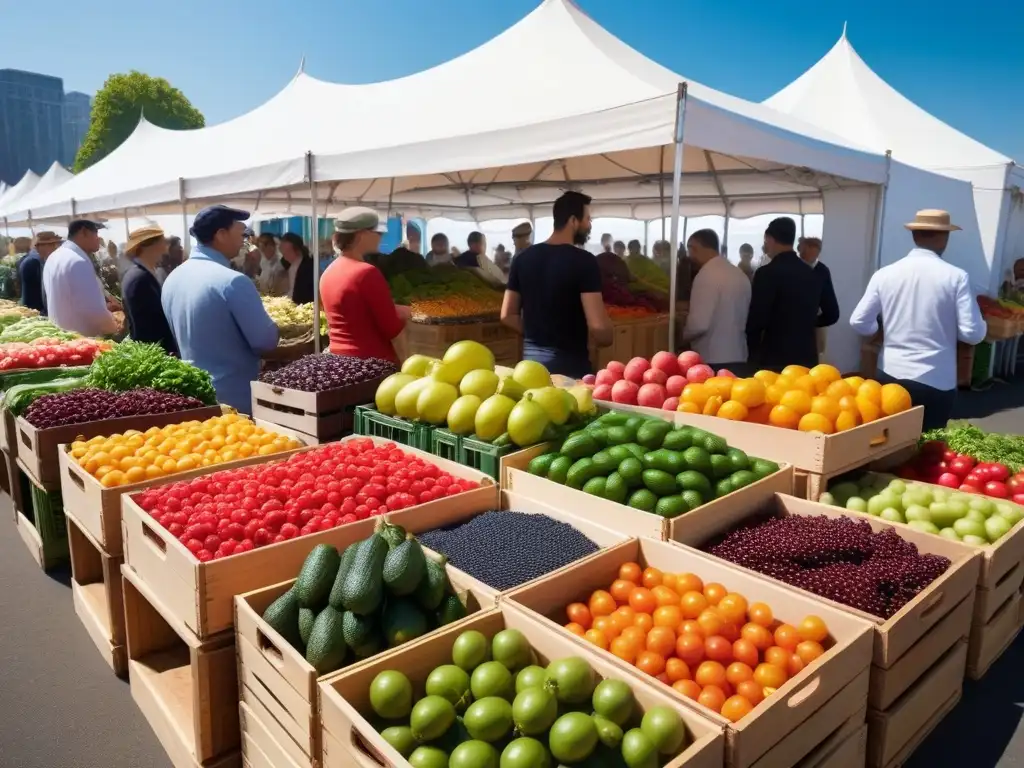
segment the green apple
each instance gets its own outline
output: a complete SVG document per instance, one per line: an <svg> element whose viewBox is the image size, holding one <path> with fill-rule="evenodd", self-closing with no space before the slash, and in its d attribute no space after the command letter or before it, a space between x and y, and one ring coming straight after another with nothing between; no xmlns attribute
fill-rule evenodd
<svg viewBox="0 0 1024 768"><path fill-rule="evenodd" d="M882 511L879 516L882 519L890 522L905 523L906 521L903 515L900 511L893 508L887 508Z"/></svg>
<svg viewBox="0 0 1024 768"><path fill-rule="evenodd" d="M867 512L868 506L866 501L862 498L858 496L853 496L848 498L844 507L848 510L862 513Z"/></svg>
<svg viewBox="0 0 1024 768"><path fill-rule="evenodd" d="M897 495L901 495L907 491L907 483L901 479L897 478L890 481L888 485L888 489Z"/></svg>
<svg viewBox="0 0 1024 768"><path fill-rule="evenodd" d="M836 500L832 493L826 491L819 496L818 502L822 504L837 506Z"/></svg>
<svg viewBox="0 0 1024 768"><path fill-rule="evenodd" d="M968 502L969 509L978 511L987 517L993 514L995 510L995 504L989 499L977 496L976 496Z"/></svg>
<svg viewBox="0 0 1024 768"><path fill-rule="evenodd" d="M952 527L961 537L972 536L985 539L985 528L983 523L973 519L969 516L955 521Z"/></svg>
<svg viewBox="0 0 1024 768"><path fill-rule="evenodd" d="M960 535L951 527L942 528L939 532L940 536L956 541L961 541Z"/></svg>
<svg viewBox="0 0 1024 768"><path fill-rule="evenodd" d="M990 543L985 538L968 534L962 537L962 542L966 544L983 547L988 545Z"/></svg>
<svg viewBox="0 0 1024 768"><path fill-rule="evenodd" d="M969 509L967 513L964 517L964 519L972 520L983 524L986 517L983 513L976 509Z"/></svg>
<svg viewBox="0 0 1024 768"><path fill-rule="evenodd" d="M984 525L986 536L989 542L993 543L1008 533L1013 526L1010 522L1000 515L993 515L985 520Z"/></svg>
<svg viewBox="0 0 1024 768"><path fill-rule="evenodd" d="M858 495L859 489L855 483L847 482L843 482L835 485L829 489L833 496L841 506L845 506L847 500L852 497Z"/></svg>
<svg viewBox="0 0 1024 768"><path fill-rule="evenodd" d="M931 522L923 520L912 520L908 522L909 527L921 532L932 534L939 534L939 528Z"/></svg>
<svg viewBox="0 0 1024 768"><path fill-rule="evenodd" d="M879 494L868 499L866 512L874 516L879 516L883 509L893 506L891 503L891 498L883 494Z"/></svg>
<svg viewBox="0 0 1024 768"><path fill-rule="evenodd" d="M1024 518L1024 508L1021 507L1015 504L1007 504L999 506L1001 507L997 514L1005 519L1014 525Z"/></svg>
<svg viewBox="0 0 1024 768"><path fill-rule="evenodd" d="M951 527L958 520L966 516L967 512L966 506L957 502L934 503L930 509L931 515L930 520L941 528Z"/></svg>
<svg viewBox="0 0 1024 768"><path fill-rule="evenodd" d="M904 514L905 518L908 522L913 521L923 521L932 522L932 509L939 506L940 510L944 509L945 505L941 503L934 503L931 508L918 505L913 505L907 508Z"/></svg>

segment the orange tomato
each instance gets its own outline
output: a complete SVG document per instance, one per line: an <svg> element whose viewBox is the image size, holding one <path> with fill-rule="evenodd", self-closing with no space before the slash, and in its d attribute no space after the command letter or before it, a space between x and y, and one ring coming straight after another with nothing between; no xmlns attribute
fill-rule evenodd
<svg viewBox="0 0 1024 768"><path fill-rule="evenodd" d="M690 668L694 668L703 662L705 650L704 639L699 635L688 633L683 633L678 636L675 649L676 656L687 663Z"/></svg>
<svg viewBox="0 0 1024 768"><path fill-rule="evenodd" d="M738 380L727 377L714 376L704 382L704 387L712 393L712 396L718 396L725 402L730 399L733 387Z"/></svg>
<svg viewBox="0 0 1024 768"><path fill-rule="evenodd" d="M680 604L684 617L690 619L695 619L710 605L706 596L698 591L693 590L683 593Z"/></svg>
<svg viewBox="0 0 1024 768"><path fill-rule="evenodd" d="M773 613L771 609L767 604L761 602L751 603L748 609L748 613L750 622L769 628L771 627L774 621Z"/></svg>
<svg viewBox="0 0 1024 768"><path fill-rule="evenodd" d="M807 375L797 377L793 383L793 387L797 390L803 391L812 396L816 395L818 392L818 385L814 378Z"/></svg>
<svg viewBox="0 0 1024 768"><path fill-rule="evenodd" d="M667 657L673 653L676 643L676 636L674 630L668 627L663 627L655 626L648 634L646 638L646 650Z"/></svg>
<svg viewBox="0 0 1024 768"><path fill-rule="evenodd" d="M674 630L680 627L684 619L681 609L676 605L664 605L655 610L652 618L655 627L668 627Z"/></svg>
<svg viewBox="0 0 1024 768"><path fill-rule="evenodd" d="M615 629L617 634L621 634L622 631L627 628L633 626L633 621L635 617L633 613L621 614L618 609L609 617L600 617L603 618L608 618Z"/></svg>
<svg viewBox="0 0 1024 768"><path fill-rule="evenodd" d="M596 590L590 597L588 606L592 617L609 616L617 607L616 602L612 595L606 591L602 590Z"/></svg>
<svg viewBox="0 0 1024 768"><path fill-rule="evenodd" d="M799 377L805 375L809 375L810 369L801 365L791 364L784 367L780 375L794 380Z"/></svg>
<svg viewBox="0 0 1024 768"><path fill-rule="evenodd" d="M736 694L745 697L754 707L764 699L764 688L752 679L747 681L741 682L736 686Z"/></svg>
<svg viewBox="0 0 1024 768"><path fill-rule="evenodd" d="M591 629L586 631L584 638L592 644L604 650L609 649L609 642L604 633L596 629Z"/></svg>
<svg viewBox="0 0 1024 768"><path fill-rule="evenodd" d="M775 629L774 636L775 645L784 648L790 652L794 651L801 640L797 628L789 624L784 623L780 625Z"/></svg>
<svg viewBox="0 0 1024 768"><path fill-rule="evenodd" d="M737 421L744 421L748 419L749 411L747 407L741 403L734 400L726 400L719 409L716 415L720 418Z"/></svg>
<svg viewBox="0 0 1024 768"><path fill-rule="evenodd" d="M757 624L747 623L741 628L741 635L742 639L749 641L758 651L765 651L773 645L774 639L771 632L766 628Z"/></svg>
<svg viewBox="0 0 1024 768"><path fill-rule="evenodd" d="M642 569L637 563L629 562L620 566L618 577L619 579L633 582L635 584L640 584L642 577Z"/></svg>
<svg viewBox="0 0 1024 768"><path fill-rule="evenodd" d="M571 622L566 624L564 628L570 632L579 636L582 637L585 635L586 629L577 623Z"/></svg>
<svg viewBox="0 0 1024 768"><path fill-rule="evenodd" d="M582 603L577 602L568 605L566 610L567 616L570 622L577 623L585 629L590 629L593 619L590 611L588 607Z"/></svg>
<svg viewBox="0 0 1024 768"><path fill-rule="evenodd" d="M760 405L748 409L748 414L746 420L748 423L769 424L770 415L775 403L764 402Z"/></svg>
<svg viewBox="0 0 1024 768"><path fill-rule="evenodd" d="M860 425L860 417L858 411L842 410L837 417L834 423L836 432L841 432L851 429Z"/></svg>
<svg viewBox="0 0 1024 768"><path fill-rule="evenodd" d="M868 397L858 393L857 397L855 398L860 419L864 423L869 423L878 419L883 415L879 404ZM861 387L867 386L868 381Z"/></svg>
<svg viewBox="0 0 1024 768"><path fill-rule="evenodd" d="M766 390L766 385L761 381L755 378L738 379L733 385L731 392L731 400L749 408L760 406L765 402Z"/></svg>
<svg viewBox="0 0 1024 768"><path fill-rule="evenodd" d="M619 617L620 620L625 622L621 625L623 629L634 624L636 613L629 605L622 605L613 612L612 617Z"/></svg>
<svg viewBox="0 0 1024 768"><path fill-rule="evenodd" d="M702 414L702 407L693 402L686 401L679 404L676 411L681 412L695 414Z"/></svg>
<svg viewBox="0 0 1024 768"><path fill-rule="evenodd" d="M834 422L824 415L817 413L808 413L801 416L797 429L804 432L818 432L824 434L833 434L835 430Z"/></svg>
<svg viewBox="0 0 1024 768"><path fill-rule="evenodd" d="M704 637L704 632L699 623L695 620L684 620L679 628L679 633L690 633L695 634L703 639Z"/></svg>
<svg viewBox="0 0 1024 768"><path fill-rule="evenodd" d="M653 628L653 620L651 614L647 613L637 613L634 620L634 626L641 628L645 635Z"/></svg>
<svg viewBox="0 0 1024 768"><path fill-rule="evenodd" d="M721 663L714 661L702 661L698 667L694 675L694 680L702 686L713 685L721 686L727 682L725 667Z"/></svg>
<svg viewBox="0 0 1024 768"><path fill-rule="evenodd" d="M707 608L698 616L697 621L703 631L705 637L719 634L725 622L715 608Z"/></svg>
<svg viewBox="0 0 1024 768"><path fill-rule="evenodd" d="M788 429L796 429L799 423L800 415L791 408L785 405L779 404L773 407L769 414L768 423L773 426Z"/></svg>
<svg viewBox="0 0 1024 768"><path fill-rule="evenodd" d="M773 664L787 670L788 673L789 661L793 654L783 648L776 646L770 646L764 653L764 660L766 663Z"/></svg>
<svg viewBox="0 0 1024 768"><path fill-rule="evenodd" d="M658 568L648 567L643 571L642 578L642 585L648 589L652 589L662 584L663 576L662 572Z"/></svg>
<svg viewBox="0 0 1024 768"><path fill-rule="evenodd" d="M648 675L655 677L663 673L665 669L666 663L665 657L657 653L649 651L642 651L637 657L635 664L636 668Z"/></svg>
<svg viewBox="0 0 1024 768"><path fill-rule="evenodd" d="M889 383L881 386L881 404L882 412L887 416L894 415L909 410L912 406L912 402L910 394L902 385L895 383Z"/></svg>
<svg viewBox="0 0 1024 768"><path fill-rule="evenodd" d="M823 654L824 650L820 643L813 641L804 641L799 644L796 649L795 653L802 661L806 666Z"/></svg>
<svg viewBox="0 0 1024 768"><path fill-rule="evenodd" d="M630 593L638 586L633 582L622 579L619 579L612 583L609 592L617 603L623 604L628 602Z"/></svg>
<svg viewBox="0 0 1024 768"><path fill-rule="evenodd" d="M788 408L799 416L802 416L810 412L812 403L811 395L807 391L798 388L787 391L780 399L779 405Z"/></svg>
<svg viewBox="0 0 1024 768"><path fill-rule="evenodd" d="M788 391L788 382L781 382L777 381L766 387L765 396L765 405L775 406L779 404L783 395Z"/></svg>
<svg viewBox="0 0 1024 768"><path fill-rule="evenodd" d="M735 687L741 683L753 679L753 671L751 667L745 663L736 661L730 664L726 670L726 681Z"/></svg>
<svg viewBox="0 0 1024 768"><path fill-rule="evenodd" d="M708 685L703 688L697 700L700 704L717 713L721 711L721 709L725 702L726 696L721 687L713 685Z"/></svg>
<svg viewBox="0 0 1024 768"><path fill-rule="evenodd" d="M703 593L710 606L717 606L720 600L728 593L725 587L718 583L707 583L704 587Z"/></svg>
<svg viewBox="0 0 1024 768"><path fill-rule="evenodd" d="M689 383L684 388L680 396L681 403L691 403L702 410L707 401L713 392L702 383Z"/></svg>
<svg viewBox="0 0 1024 768"><path fill-rule="evenodd" d="M748 604L745 598L735 593L731 593L724 596L717 606L717 611L724 621L742 624L746 621Z"/></svg>
<svg viewBox="0 0 1024 768"><path fill-rule="evenodd" d="M663 585L658 585L650 589L659 606L676 606L680 604L681 600L680 596L673 590Z"/></svg>
<svg viewBox="0 0 1024 768"><path fill-rule="evenodd" d="M668 573L663 573L663 577L662 586L666 587L678 593L677 582L678 577L674 574Z"/></svg>
<svg viewBox="0 0 1024 768"><path fill-rule="evenodd" d="M801 622L797 628L802 641L813 641L819 643L823 643L828 636L828 629L824 622L820 617L813 615L807 615Z"/></svg>
<svg viewBox="0 0 1024 768"><path fill-rule="evenodd" d="M755 668L753 676L754 681L763 687L768 688L777 688L782 686L787 681L787 674L786 670L778 666L767 663L761 663Z"/></svg>
<svg viewBox="0 0 1024 768"><path fill-rule="evenodd" d="M723 397L714 394L713 396L709 397L702 410L702 414L708 416L716 416L723 403Z"/></svg>
<svg viewBox="0 0 1024 768"><path fill-rule="evenodd" d="M752 711L753 705L744 697L738 694L730 697L723 703L720 712L723 717L731 722L736 723Z"/></svg>
<svg viewBox="0 0 1024 768"><path fill-rule="evenodd" d="M611 641L609 648L610 652L627 663L633 664L636 660L637 650L633 643L621 636L620 636Z"/></svg>
<svg viewBox="0 0 1024 768"><path fill-rule="evenodd" d="M746 664L752 668L756 667L759 661L759 652L756 646L748 640L742 638L733 642L733 656L735 660Z"/></svg>
<svg viewBox="0 0 1024 768"><path fill-rule="evenodd" d="M830 383L826 389L824 394L836 400L840 400L845 397L853 397L855 394L855 390L848 381L841 379Z"/></svg>
<svg viewBox="0 0 1024 768"><path fill-rule="evenodd" d="M666 659L665 673L670 683L674 683L682 680L688 680L692 677L688 665L682 659L671 657Z"/></svg>
<svg viewBox="0 0 1024 768"><path fill-rule="evenodd" d="M640 627L634 626L623 629L618 639L627 640L634 648L634 654L644 648L646 640L646 631Z"/></svg>
<svg viewBox="0 0 1024 768"><path fill-rule="evenodd" d="M611 616L599 616L593 621L592 629L603 633L609 641L619 636L621 630L616 625Z"/></svg>
<svg viewBox="0 0 1024 768"><path fill-rule="evenodd" d="M790 655L787 665L787 671L790 678L796 676L805 667L805 663L801 657L794 653Z"/></svg>
<svg viewBox="0 0 1024 768"><path fill-rule="evenodd" d="M675 681L672 685L674 690L684 696L694 701L697 701L702 691L701 687L692 680L688 679Z"/></svg>
<svg viewBox="0 0 1024 768"><path fill-rule="evenodd" d="M724 637L715 635L705 639L705 657L710 660L718 662L722 664L730 664L733 660L733 656L732 643Z"/></svg>
<svg viewBox="0 0 1024 768"><path fill-rule="evenodd" d="M638 613L643 613L652 614L658 607L657 601L650 589L642 587L637 587L630 593L629 600L629 605Z"/></svg>
<svg viewBox="0 0 1024 768"><path fill-rule="evenodd" d="M722 626L718 634L728 640L731 644L740 638L740 626L732 622L725 622Z"/></svg>
<svg viewBox="0 0 1024 768"><path fill-rule="evenodd" d="M657 675L655 679L664 684L669 685L670 681L666 673L662 672L661 674Z"/></svg>
<svg viewBox="0 0 1024 768"><path fill-rule="evenodd" d="M780 375L773 371L765 370L759 370L753 374L753 378L762 382L765 386L769 386L777 381Z"/></svg>

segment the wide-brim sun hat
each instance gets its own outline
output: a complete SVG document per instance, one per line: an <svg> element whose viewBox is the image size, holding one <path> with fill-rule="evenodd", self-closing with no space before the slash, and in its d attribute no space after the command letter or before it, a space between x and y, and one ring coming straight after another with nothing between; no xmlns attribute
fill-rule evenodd
<svg viewBox="0 0 1024 768"><path fill-rule="evenodd" d="M165 237L165 233L163 229L156 225L147 225L131 232L127 241L124 247L124 253L130 256L134 255L137 248L145 242L157 238L161 238Z"/></svg>
<svg viewBox="0 0 1024 768"><path fill-rule="evenodd" d="M904 224L905 228L911 231L927 231L946 232L959 231L963 228L952 223L950 214L946 211L937 209L925 209L917 212L914 221Z"/></svg>

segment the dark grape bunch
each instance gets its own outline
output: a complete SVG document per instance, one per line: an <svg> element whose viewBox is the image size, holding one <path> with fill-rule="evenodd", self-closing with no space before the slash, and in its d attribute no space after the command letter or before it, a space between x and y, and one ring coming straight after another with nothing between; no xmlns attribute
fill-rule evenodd
<svg viewBox="0 0 1024 768"><path fill-rule="evenodd" d="M920 554L914 544L903 539L891 528L875 533L868 522L822 516L786 516L744 526L730 533L724 540L708 549L711 554L864 612L887 620L949 568L950 559L937 555Z"/></svg>
<svg viewBox="0 0 1024 768"><path fill-rule="evenodd" d="M77 424L115 418L174 412L203 407L204 403L195 398L146 388L135 389L122 392L113 392L96 388L84 388L44 395L30 404L23 415L29 423L40 429Z"/></svg>
<svg viewBox="0 0 1024 768"><path fill-rule="evenodd" d="M490 511L477 516L466 522L417 534L417 538L422 545L446 556L452 565L495 589L504 590L518 586L598 551L597 545L572 526L544 515L505 511Z"/></svg>
<svg viewBox="0 0 1024 768"><path fill-rule="evenodd" d="M262 382L276 386L308 392L317 392L340 388L387 376L398 371L398 367L392 362L376 358L365 359L331 354L310 354L276 370L263 372L258 379Z"/></svg>

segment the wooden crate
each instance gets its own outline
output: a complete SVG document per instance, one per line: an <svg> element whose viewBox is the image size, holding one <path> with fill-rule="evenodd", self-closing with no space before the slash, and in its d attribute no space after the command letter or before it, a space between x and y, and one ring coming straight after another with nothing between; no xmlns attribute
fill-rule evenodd
<svg viewBox="0 0 1024 768"><path fill-rule="evenodd" d="M522 337L514 331L497 320L483 322L456 324L429 324L409 322L401 334L393 342L398 357L403 360L415 354L420 354L438 358L442 357L449 346L460 340L473 340L484 344L490 348L498 365L513 365L522 359Z"/></svg>
<svg viewBox="0 0 1024 768"><path fill-rule="evenodd" d="M516 628L526 636L542 664L571 655L584 657L600 678L615 678L630 682L638 706L643 710L656 706L666 706L680 713L688 730L687 749L667 763L665 768L720 768L723 764L723 743L721 726L679 702L677 697L669 695L669 688L637 678L630 678L605 657L571 640L567 633L552 631L527 613L508 604L479 614L458 624L416 641L399 650L343 671L320 684L324 746L324 768L350 768L354 765L400 766L408 764L380 736L363 715L370 710L368 690L371 682L380 671L399 668L408 676L420 696L429 671L438 665L450 663L452 645L462 632L473 629L489 637L506 628Z"/></svg>
<svg viewBox="0 0 1024 768"><path fill-rule="evenodd" d="M1021 631L1021 621L1020 612L1024 603L1021 593L1017 590L989 620L984 623L978 620L976 611L969 638L966 672L969 679L980 680L989 670L994 663L1013 643Z"/></svg>
<svg viewBox="0 0 1024 768"><path fill-rule="evenodd" d="M262 620L262 614L271 603L290 588L295 580L291 580L235 596L235 627L242 701L249 705L282 752L288 755L291 762L304 766L319 764L321 757L321 733L318 683L337 675L338 671L319 676L302 654ZM495 601L493 591L480 590L478 582L449 567L449 580L471 614L492 608Z"/></svg>
<svg viewBox="0 0 1024 768"><path fill-rule="evenodd" d="M693 572L708 582L714 581L744 595L750 602L761 601L770 604L777 619L796 624L807 614L822 616L835 642L823 654L737 723L731 723L666 686L662 689L685 706L693 708L726 729L726 762L734 768L794 765L866 705L872 637L870 622L686 547L645 539L633 539L565 569L550 577L513 591L501 601L526 610L582 648L595 648L587 641L563 629L566 605L580 599L585 600L596 589L606 589L616 578L622 564L632 562L674 573ZM593 651L636 680L650 680L642 672L606 651Z"/></svg>
<svg viewBox="0 0 1024 768"><path fill-rule="evenodd" d="M251 382L253 417L266 422L291 428L324 442L345 436L353 431L355 406L373 402L377 387L384 377L375 379L345 388L318 392L308 392L276 386L258 381Z"/></svg>
<svg viewBox="0 0 1024 768"><path fill-rule="evenodd" d="M598 347L594 342L590 343L589 353L591 364L596 371L604 368L609 362L617 360L625 363L634 357L651 358L656 352L666 350L668 346L669 314L656 314L648 317L632 318L613 321L613 341L609 347Z"/></svg>
<svg viewBox="0 0 1024 768"><path fill-rule="evenodd" d="M0 404L0 447L13 457L17 457L18 451L18 442L16 437L15 418L12 412L8 408L3 408Z"/></svg>
<svg viewBox="0 0 1024 768"><path fill-rule="evenodd" d="M16 527L34 560L44 571L67 563L69 555L64 509L59 488L55 491L40 486L26 469L20 458L15 460L21 507L17 512Z"/></svg>
<svg viewBox="0 0 1024 768"><path fill-rule="evenodd" d="M268 726L267 722L273 720L272 716L257 703L251 707L244 698L239 703L239 716L241 732L241 747L244 764L253 768L313 768L314 764L308 760L296 761L279 741L280 735L273 726Z"/></svg>
<svg viewBox="0 0 1024 768"><path fill-rule="evenodd" d="M119 677L127 677L127 661L121 569L123 558L109 556L96 541L89 536L72 516L66 515L72 574L71 590L76 614L104 659Z"/></svg>
<svg viewBox="0 0 1024 768"><path fill-rule="evenodd" d="M18 444L18 455L33 476L43 484L60 484L60 470L58 460L58 446L78 440L87 440L96 436L118 434L130 430L144 431L154 426L159 427L191 420L203 420L221 415L223 411L220 406L210 406L175 412L109 419L53 428L39 429L20 416L15 420L15 434Z"/></svg>
<svg viewBox="0 0 1024 768"><path fill-rule="evenodd" d="M0 473L4 478L4 485L3 490L11 499L13 518L16 522L18 511L23 511L25 507L24 497L22 493L22 484L15 456L3 449L0 455L1 464Z"/></svg>
<svg viewBox="0 0 1024 768"><path fill-rule="evenodd" d="M176 768L227 764L234 765L240 763L237 678L233 632L227 632L202 641L168 611L127 564L122 569L129 679L133 698Z"/></svg>
<svg viewBox="0 0 1024 768"><path fill-rule="evenodd" d="M796 768L864 768L866 759L867 736L868 728L866 722L867 707L864 707L838 728L810 754L798 763Z"/></svg>

